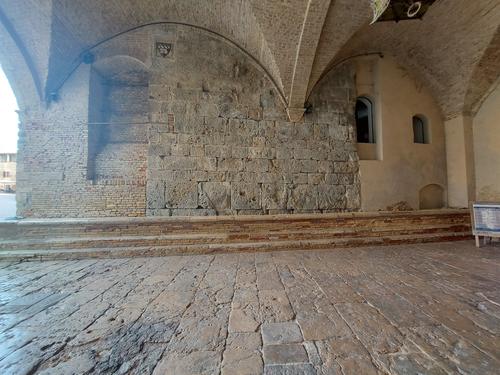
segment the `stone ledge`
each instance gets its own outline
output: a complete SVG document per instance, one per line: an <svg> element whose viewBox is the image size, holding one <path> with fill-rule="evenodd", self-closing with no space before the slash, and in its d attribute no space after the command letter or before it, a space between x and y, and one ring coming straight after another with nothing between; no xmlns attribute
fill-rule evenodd
<svg viewBox="0 0 500 375"><path fill-rule="evenodd" d="M214 216L187 216L165 217L114 217L92 218L61 218L39 219L20 219L0 222L0 227L7 225L43 225L66 224L94 224L98 223L109 224L117 223L121 224L129 222L129 223L180 222L186 223L199 222L231 222L264 221L288 221L313 220L355 218L407 217L414 217L450 215L470 215L469 209L442 209L440 210L422 210L399 212L389 211L367 212L320 213L308 214L280 214L276 215Z"/></svg>

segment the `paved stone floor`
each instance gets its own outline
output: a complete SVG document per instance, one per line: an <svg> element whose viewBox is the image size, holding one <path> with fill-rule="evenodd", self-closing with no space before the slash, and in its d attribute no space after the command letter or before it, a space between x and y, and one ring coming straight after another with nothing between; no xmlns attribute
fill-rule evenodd
<svg viewBox="0 0 500 375"><path fill-rule="evenodd" d="M500 247L475 248L471 242L384 247L325 251L260 253L198 256L14 263L0 263L0 374L230 374L494 374L499 374L500 365Z"/></svg>

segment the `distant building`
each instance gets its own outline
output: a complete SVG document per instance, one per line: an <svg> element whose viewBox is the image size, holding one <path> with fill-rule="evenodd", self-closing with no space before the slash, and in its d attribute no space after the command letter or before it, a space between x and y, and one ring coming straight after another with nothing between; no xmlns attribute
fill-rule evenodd
<svg viewBox="0 0 500 375"><path fill-rule="evenodd" d="M16 188L16 153L0 153L0 192L15 192Z"/></svg>

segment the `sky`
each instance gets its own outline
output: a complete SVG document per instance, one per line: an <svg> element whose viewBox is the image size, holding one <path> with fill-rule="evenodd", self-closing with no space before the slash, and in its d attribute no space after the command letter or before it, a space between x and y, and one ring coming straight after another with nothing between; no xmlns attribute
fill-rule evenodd
<svg viewBox="0 0 500 375"><path fill-rule="evenodd" d="M18 115L16 111L18 108L16 100L9 83L0 65L0 153L17 153L18 125Z"/></svg>

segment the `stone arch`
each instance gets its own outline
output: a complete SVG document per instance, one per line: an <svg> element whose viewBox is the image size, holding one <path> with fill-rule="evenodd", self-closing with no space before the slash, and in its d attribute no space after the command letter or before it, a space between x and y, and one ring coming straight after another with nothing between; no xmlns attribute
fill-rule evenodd
<svg viewBox="0 0 500 375"><path fill-rule="evenodd" d="M419 209L439 209L444 207L444 191L443 187L437 184L429 184L420 189L419 194Z"/></svg>
<svg viewBox="0 0 500 375"><path fill-rule="evenodd" d="M223 34L203 26L193 23L177 21L156 21L137 25L128 29L123 30L107 37L101 40L81 51L72 70L74 72L83 61L84 56L91 54L99 50L102 46L106 45L116 39L126 36L131 33L157 26L170 26L183 27L197 30L213 37L225 43L239 51L249 59L267 78L274 88L284 106L288 108L288 101L283 91L281 80L278 79L274 69L269 69L264 62L247 48L246 46L241 44L229 37ZM58 83L52 82L53 88L47 90L58 92L73 73L69 73L69 76L65 77L64 80Z"/></svg>
<svg viewBox="0 0 500 375"><path fill-rule="evenodd" d="M126 82L134 84L147 84L150 72L146 62L132 56L126 55L114 55L109 57L105 57L97 60L91 67L102 76L106 80L119 83Z"/></svg>
<svg viewBox="0 0 500 375"><path fill-rule="evenodd" d="M468 112L474 114L478 111L481 105L500 82L500 26L499 26L477 65L469 81L468 89L464 101L464 112Z"/></svg>
<svg viewBox="0 0 500 375"><path fill-rule="evenodd" d="M42 96L41 82L33 65L33 61L27 50L13 28L0 10L0 64L8 80L16 98L21 115L23 115L30 110L36 110L40 104Z"/></svg>

